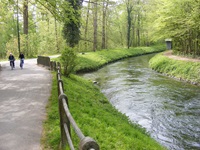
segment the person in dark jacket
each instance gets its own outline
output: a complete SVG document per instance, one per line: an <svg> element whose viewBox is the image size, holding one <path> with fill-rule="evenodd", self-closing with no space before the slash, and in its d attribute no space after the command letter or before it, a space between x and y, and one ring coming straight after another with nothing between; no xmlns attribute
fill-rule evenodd
<svg viewBox="0 0 200 150"><path fill-rule="evenodd" d="M11 65L12 62L13 64L14 69L15 67L15 58L12 53L10 53L9 58L8 58L10 62L10 67Z"/></svg>
<svg viewBox="0 0 200 150"><path fill-rule="evenodd" d="M23 53L21 52L20 51L19 57L20 61L20 65L21 69L23 68L24 60L25 58Z"/></svg>

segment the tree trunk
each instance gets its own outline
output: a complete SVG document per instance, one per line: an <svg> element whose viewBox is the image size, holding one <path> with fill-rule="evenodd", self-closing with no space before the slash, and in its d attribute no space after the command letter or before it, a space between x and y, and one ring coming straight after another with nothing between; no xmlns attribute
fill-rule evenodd
<svg viewBox="0 0 200 150"><path fill-rule="evenodd" d="M88 35L87 37L88 33L88 28L89 16L90 2L90 0L89 0L88 5L86 17L86 23L84 35L85 40L84 44L85 46L85 50L89 49L88 48L88 44L86 43L88 43L86 39L87 39Z"/></svg>
<svg viewBox="0 0 200 150"><path fill-rule="evenodd" d="M103 16L102 21L102 44L101 48L104 49L106 49L106 17L107 13L108 1L106 3L105 0L103 2L103 9L102 7L103 11L103 15L102 18Z"/></svg>
<svg viewBox="0 0 200 150"><path fill-rule="evenodd" d="M58 37L57 24L56 17L55 20L55 34L56 46L56 50L58 54L60 51L58 44Z"/></svg>
<svg viewBox="0 0 200 150"><path fill-rule="evenodd" d="M97 0L93 3L93 9L94 13L93 22L94 32L93 36L94 34L93 43L93 51L96 51L97 47L97 27L98 29L97 22Z"/></svg>
<svg viewBox="0 0 200 150"><path fill-rule="evenodd" d="M137 25L138 23L137 30L137 46L140 46L140 13L138 11L138 15L137 22L138 20Z"/></svg>
<svg viewBox="0 0 200 150"><path fill-rule="evenodd" d="M138 40L137 45L140 46L140 30L141 22L140 24L141 18L140 10L141 12L140 5L140 0L138 0L137 4L138 4L139 7L138 12L138 17L137 22L138 20L137 34L137 38Z"/></svg>
<svg viewBox="0 0 200 150"><path fill-rule="evenodd" d="M127 23L128 21L127 27L128 25L127 30L127 46L129 50L130 44L130 35L131 31L132 19L131 14L133 6L131 6L130 1L131 0L128 0L127 4L126 2L127 10Z"/></svg>
<svg viewBox="0 0 200 150"><path fill-rule="evenodd" d="M23 19L24 23L23 21L24 29L23 27L24 31L24 34L28 35L28 0L24 0L23 11Z"/></svg>
<svg viewBox="0 0 200 150"><path fill-rule="evenodd" d="M19 31L20 33L19 28L19 10L18 6L19 8L18 0L17 1L17 26L18 40L18 50L20 54L20 34Z"/></svg>
<svg viewBox="0 0 200 150"><path fill-rule="evenodd" d="M24 0L23 11L23 24L24 26L23 31L26 36L26 38L25 45L27 54L25 55L29 56L30 55L29 52L28 48L29 50L28 45L28 0Z"/></svg>

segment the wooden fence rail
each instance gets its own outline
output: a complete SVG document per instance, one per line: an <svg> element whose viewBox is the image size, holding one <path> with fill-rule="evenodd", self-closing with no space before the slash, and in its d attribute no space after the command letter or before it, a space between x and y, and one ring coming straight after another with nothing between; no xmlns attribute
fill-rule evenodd
<svg viewBox="0 0 200 150"><path fill-rule="evenodd" d="M59 108L60 122L61 140L61 148L64 149L67 147L67 143L71 150L75 150L71 137L71 131L70 127L72 127L79 138L80 140L78 147L79 147L79 150L98 150L100 149L99 146L95 140L90 137L86 137L79 128L73 118L69 110L68 99L66 95L64 93L64 89L63 82L61 78L61 67L60 63L58 63L51 61L50 63L50 59L41 57L37 59L44 59L37 62L39 62L38 65L41 61L42 65L49 64L50 69L56 71L57 69L57 76L58 92Z"/></svg>

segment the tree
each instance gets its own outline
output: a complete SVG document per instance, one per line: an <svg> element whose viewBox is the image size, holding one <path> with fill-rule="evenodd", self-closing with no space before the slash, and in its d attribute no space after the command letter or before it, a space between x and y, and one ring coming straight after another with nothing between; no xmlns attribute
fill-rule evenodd
<svg viewBox="0 0 200 150"><path fill-rule="evenodd" d="M103 0L102 13L103 11L102 20L102 42L101 49L106 49L107 48L106 43L106 22L107 12L109 1L110 0L104 1L106 0Z"/></svg>
<svg viewBox="0 0 200 150"><path fill-rule="evenodd" d="M10 49L8 49L7 50L6 45L9 40L17 35L16 20L14 21L13 22L14 18L13 13L15 8L10 6L14 6L2 1L0 1L0 32L0 58L4 58L8 56L5 55L10 52ZM16 45L15 45L16 47L18 46Z"/></svg>
<svg viewBox="0 0 200 150"><path fill-rule="evenodd" d="M96 12L98 11L97 8L97 0L95 0L93 3L93 13L94 11L93 16L93 30L94 28L93 37L93 51L96 51L97 47L97 31L98 29L97 16L98 13Z"/></svg>
<svg viewBox="0 0 200 150"><path fill-rule="evenodd" d="M28 0L24 0L23 11L23 22L24 34L28 35Z"/></svg>
<svg viewBox="0 0 200 150"><path fill-rule="evenodd" d="M131 37L131 30L132 22L132 18L131 14L133 10L133 5L131 1L132 0L127 0L126 4L127 14L127 47L129 48L131 44L130 40L131 41L130 39Z"/></svg>
<svg viewBox="0 0 200 150"><path fill-rule="evenodd" d="M200 47L199 43L200 39L199 37L200 33L199 24L200 26L198 19L199 19L200 1L198 0L176 0L172 1L168 0L162 0L158 2L157 0L153 0L154 4L157 3L156 10L158 11L155 14L160 14L156 16L154 15L155 21L153 27L154 25L154 33L153 31L154 36L158 39L167 38L172 38L173 40L173 48L175 53L179 53L188 55L192 55L195 57L196 55L200 55L200 50L199 52Z"/></svg>
<svg viewBox="0 0 200 150"><path fill-rule="evenodd" d="M88 35L88 31L89 17L90 4L90 0L89 0L86 14L86 19L85 26L84 35L84 39L85 43L84 41L85 50L89 49L88 48L88 41L87 43Z"/></svg>
<svg viewBox="0 0 200 150"><path fill-rule="evenodd" d="M65 16L67 19L65 20L63 29L64 37L66 40L67 44L71 47L75 47L78 43L80 39L80 9L82 5L82 1L76 0L77 1L71 0L67 0L65 1L69 3L71 9L69 9L65 10Z"/></svg>
<svg viewBox="0 0 200 150"><path fill-rule="evenodd" d="M18 50L20 54L20 34L19 31L20 33L19 29L20 31L19 26L19 5L18 0L17 1L17 26L18 40Z"/></svg>
<svg viewBox="0 0 200 150"><path fill-rule="evenodd" d="M27 46L25 46L28 52L29 47L28 49L28 18L29 20L28 13L28 0L24 0L23 11L23 22L24 34L26 35L26 39L25 44ZM28 53L27 54L28 56Z"/></svg>

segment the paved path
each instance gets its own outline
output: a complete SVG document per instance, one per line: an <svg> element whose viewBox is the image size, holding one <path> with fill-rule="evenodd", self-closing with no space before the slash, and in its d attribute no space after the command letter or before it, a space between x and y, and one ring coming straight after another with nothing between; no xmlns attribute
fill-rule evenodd
<svg viewBox="0 0 200 150"><path fill-rule="evenodd" d="M42 132L42 123L45 118L45 107L49 98L51 89L51 73L46 69L37 65L36 59L32 59L28 60L25 60L24 69L21 70L19 66L19 61L16 61L16 68L12 71L9 66L9 62L0 62L3 68L0 72L0 150L40 150L40 140Z"/></svg>
<svg viewBox="0 0 200 150"><path fill-rule="evenodd" d="M171 50L167 51L166 52L165 50L164 55L168 57L176 60L180 60L194 62L200 62L200 59L195 58L197 59L181 56L171 54L174 52Z"/></svg>

